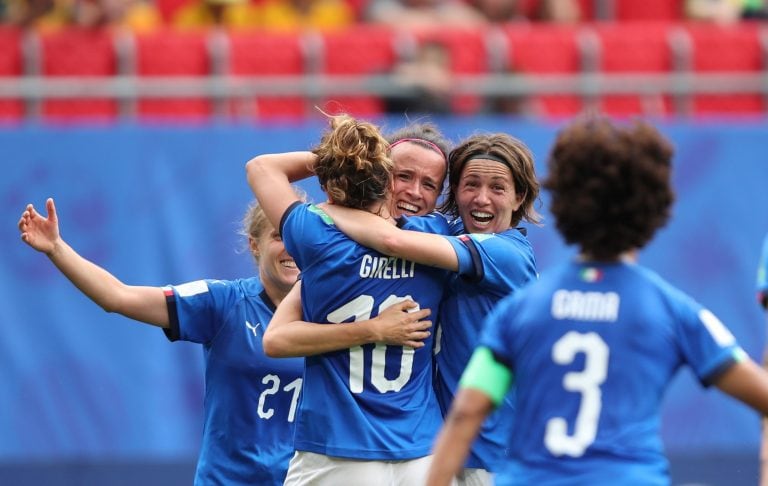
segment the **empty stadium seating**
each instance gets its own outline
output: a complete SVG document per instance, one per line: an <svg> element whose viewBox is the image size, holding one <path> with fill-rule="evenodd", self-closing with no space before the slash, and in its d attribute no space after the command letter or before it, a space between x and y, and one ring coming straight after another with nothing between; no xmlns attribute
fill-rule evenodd
<svg viewBox="0 0 768 486"><path fill-rule="evenodd" d="M396 49L396 33L388 28L359 26L344 31L330 32L321 35L318 47L317 72L321 74L344 76L356 76L360 78L361 86L364 86L366 77L390 72L398 56ZM359 116L372 116L381 114L384 108L381 98L365 94L349 96L337 94L319 101L319 105L329 112L342 112L353 113Z"/></svg>
<svg viewBox="0 0 768 486"><path fill-rule="evenodd" d="M22 42L22 36L19 30L7 27L0 26L0 60L0 77L7 77L11 79L18 77L23 73ZM24 110L24 105L21 100L12 98L0 98L0 123L19 120L23 116Z"/></svg>
<svg viewBox="0 0 768 486"><path fill-rule="evenodd" d="M239 32L229 34L229 60L227 73L235 79L239 78L253 80L249 82L258 83L253 78L257 76L262 77L262 82L279 82L279 78L285 76L299 76L305 73L305 58L300 35L285 33L249 33ZM258 118L299 118L306 115L308 103L301 96L267 96L247 97L233 99L230 105L230 111L235 117Z"/></svg>
<svg viewBox="0 0 768 486"><path fill-rule="evenodd" d="M485 111L488 104L482 91L472 92L472 88L486 86L487 75L511 74L527 92L522 98L529 100L527 114L549 117L571 116L590 109L618 116L648 115L655 116L766 115L766 64L768 29L759 24L745 23L729 26L673 21L586 22L577 26L525 23L513 23L490 28L455 28L414 32L362 25L340 31L283 33L252 31L225 32L219 31L180 32L171 30L141 34L127 34L104 30L69 30L35 33L0 27L0 76L7 87L16 79L57 81L33 97L0 97L0 122L38 115L47 120L112 120L135 115L142 120L204 120L214 116L251 119L302 118L313 115L315 105L328 113L346 112L366 118L381 115L385 108L380 94L367 83L374 76L390 74L396 63L423 43L435 40L447 47L451 71L461 78L462 93L453 99L452 112L469 116ZM617 9L630 9L631 2L617 2ZM274 93L264 92L269 87L278 89Z"/></svg>
<svg viewBox="0 0 768 486"><path fill-rule="evenodd" d="M113 38L108 31L99 30L71 29L41 35L39 41L39 70L40 74L54 78L91 82L100 80L108 80L117 73L117 62ZM59 121L73 119L96 119L111 120L117 115L117 104L114 99L104 98L82 98L77 96L67 99L49 99L44 101L42 107L43 118Z"/></svg>
<svg viewBox="0 0 768 486"><path fill-rule="evenodd" d="M601 73L633 76L640 79L644 76L669 73L673 71L673 53L670 36L670 25L666 23L641 24L633 23L626 24L609 23L596 26L594 31L598 42L597 49L596 70ZM600 110L608 114L620 116L643 115L668 115L671 111L672 105L670 96L657 92L650 91L645 93L631 94L605 94L600 97Z"/></svg>
<svg viewBox="0 0 768 486"><path fill-rule="evenodd" d="M154 78L167 77L173 84L173 78L177 78L179 83L184 83L186 78L194 77L202 80L212 72L207 41L209 36L204 32L175 32L170 30L135 36L135 72L141 77ZM211 103L208 99L200 97L161 97L143 98L138 101L138 117L151 120L182 117L196 119L201 119L211 115ZM170 91L174 91L174 86L170 85Z"/></svg>
<svg viewBox="0 0 768 486"><path fill-rule="evenodd" d="M504 28L508 43L508 70L513 73L529 75L531 82L543 82L547 76L558 75L575 75L582 70L583 55L582 48L578 40L579 28L575 27L516 25ZM574 115L582 110L582 102L578 95L543 94L531 97L536 105L536 113L546 116L563 116Z"/></svg>

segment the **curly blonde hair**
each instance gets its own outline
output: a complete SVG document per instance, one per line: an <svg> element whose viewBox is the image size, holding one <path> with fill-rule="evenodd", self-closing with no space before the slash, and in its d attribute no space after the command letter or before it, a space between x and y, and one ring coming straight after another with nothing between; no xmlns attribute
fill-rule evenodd
<svg viewBox="0 0 768 486"><path fill-rule="evenodd" d="M315 172L322 187L334 204L359 209L366 209L373 203L383 199L390 188L393 163L389 155L389 145L376 126L367 122L358 121L347 115L330 116L330 128L323 136L319 144L313 151L318 157L315 167Z"/></svg>

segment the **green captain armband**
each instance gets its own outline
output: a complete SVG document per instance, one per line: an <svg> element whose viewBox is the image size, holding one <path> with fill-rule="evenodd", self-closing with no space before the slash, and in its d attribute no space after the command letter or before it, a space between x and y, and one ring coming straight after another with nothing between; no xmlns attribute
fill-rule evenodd
<svg viewBox="0 0 768 486"><path fill-rule="evenodd" d="M496 360L491 350L486 347L478 347L474 352L468 363L459 383L461 388L469 388L476 389L488 395L495 406L499 405L512 385L513 381L513 375L510 369L505 365Z"/></svg>

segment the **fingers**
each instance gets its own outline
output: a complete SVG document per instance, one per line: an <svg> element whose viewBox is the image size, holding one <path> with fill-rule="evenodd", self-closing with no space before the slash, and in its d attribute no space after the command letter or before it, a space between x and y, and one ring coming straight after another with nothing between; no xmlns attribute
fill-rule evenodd
<svg viewBox="0 0 768 486"><path fill-rule="evenodd" d="M407 346L416 349L424 347L424 343L421 341L407 341L402 345Z"/></svg>
<svg viewBox="0 0 768 486"><path fill-rule="evenodd" d="M48 198L46 201L46 209L48 214L48 218L52 220L53 221L57 221L57 217L56 210L54 202L52 198Z"/></svg>
<svg viewBox="0 0 768 486"><path fill-rule="evenodd" d="M413 318L415 320L420 320L425 318L431 315L431 310L429 309L422 309L420 310L408 313L409 317Z"/></svg>
<svg viewBox="0 0 768 486"><path fill-rule="evenodd" d="M392 309L397 311L406 312L410 309L416 308L418 306L414 301L410 300L406 300L395 304L391 306Z"/></svg>

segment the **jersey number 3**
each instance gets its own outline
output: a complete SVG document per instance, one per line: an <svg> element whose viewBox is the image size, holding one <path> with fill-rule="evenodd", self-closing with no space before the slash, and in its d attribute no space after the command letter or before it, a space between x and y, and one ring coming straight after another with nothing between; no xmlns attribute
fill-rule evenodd
<svg viewBox="0 0 768 486"><path fill-rule="evenodd" d="M387 346L383 344L376 344L372 351L370 380L374 387L381 393L400 391L411 377L413 365L414 349L409 347L403 347L398 376L394 379L390 379L385 376ZM374 298L369 295L361 295L327 315L327 321L334 323L342 323L353 317L355 321L369 320L374 307ZM352 393L362 393L364 376L364 349L360 346L356 346L349 349L349 385ZM412 300L411 296L401 297L390 295L378 307L379 313L391 306L405 300ZM415 311L419 309L417 304Z"/></svg>
<svg viewBox="0 0 768 486"><path fill-rule="evenodd" d="M581 457L596 437L599 418L602 406L602 394L600 386L606 379L609 356L609 348L599 335L593 332L585 334L571 331L560 338L554 345L552 351L552 359L556 364L567 365L573 362L577 354L581 353L585 355L584 370L565 373L562 386L568 391L581 393L581 403L573 427L573 434L568 434L568 422L562 417L551 418L547 423L544 441L547 449L555 456Z"/></svg>

